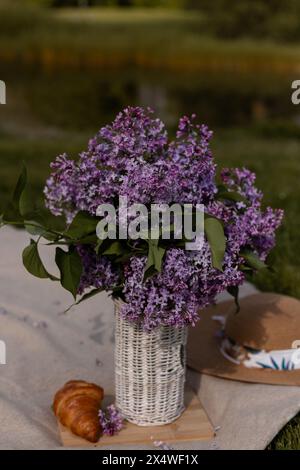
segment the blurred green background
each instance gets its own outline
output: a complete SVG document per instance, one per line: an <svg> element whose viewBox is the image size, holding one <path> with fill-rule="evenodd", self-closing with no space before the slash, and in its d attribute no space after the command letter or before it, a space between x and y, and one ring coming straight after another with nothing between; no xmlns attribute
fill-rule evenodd
<svg viewBox="0 0 300 470"><path fill-rule="evenodd" d="M35 193L38 198L49 171L49 164L58 153L66 152L75 157L99 127L112 119L119 110L128 105L151 106L166 123L172 136L180 115L195 113L215 131L213 148L216 160L222 166L248 166L257 173L258 184L266 193L266 203L286 209L285 223L278 236L278 244L272 256L276 272L261 274L254 280L260 289L277 291L300 298L300 249L298 245L300 230L300 159L300 107L291 103L291 82L300 78L300 0L7 0L0 0L0 78L7 84L7 104L0 107L0 162L1 166L0 209L5 205L23 160L27 163ZM272 444L271 448L300 448L300 419L296 418Z"/></svg>

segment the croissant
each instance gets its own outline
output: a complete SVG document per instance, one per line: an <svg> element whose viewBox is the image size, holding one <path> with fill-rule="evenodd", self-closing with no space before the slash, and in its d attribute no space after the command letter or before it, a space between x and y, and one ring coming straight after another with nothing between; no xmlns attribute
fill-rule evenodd
<svg viewBox="0 0 300 470"><path fill-rule="evenodd" d="M66 383L55 395L53 405L53 409L56 416L62 424L70 429L75 434L91 442L97 442L101 434L101 429L98 414L104 395L104 390L100 387L92 383L78 380L74 380Z"/></svg>

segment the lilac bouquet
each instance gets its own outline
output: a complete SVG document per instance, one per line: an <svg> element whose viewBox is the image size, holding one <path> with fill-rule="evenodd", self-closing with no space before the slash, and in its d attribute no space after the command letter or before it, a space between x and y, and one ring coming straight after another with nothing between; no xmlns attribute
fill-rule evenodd
<svg viewBox="0 0 300 470"><path fill-rule="evenodd" d="M67 246L68 252L57 246L56 261L60 271L62 285L74 295L82 296L80 301L103 290L110 291L113 296L125 300L120 314L129 321L141 323L148 332L161 325L182 326L196 323L199 310L213 303L217 295L226 289L237 297L237 288L243 283L247 274L266 266L265 262L268 254L275 244L275 232L281 222L283 215L282 211L262 207L262 192L255 187L255 174L246 169L223 169L217 183L216 168L210 148L212 133L205 125L197 125L194 117L181 117L175 139L170 142L163 122L153 117L152 111L129 107L119 114L113 123L103 128L90 140L87 150L81 153L77 161L72 160L65 154L59 156L51 166L52 172L45 186L46 205L53 215L65 216L67 226L63 232L57 232L38 221L32 224L31 233L38 234L55 244ZM137 240L107 241L100 243L95 233L98 206L102 204L117 205L119 196L126 196L130 204L142 203L148 206L152 204L204 204L207 224L205 241L199 251L187 251L177 240ZM33 239L23 257L24 264L32 274L53 278L44 268L38 255L36 243ZM32 266L32 254L38 263L38 270ZM22 215L22 222L29 229L30 223ZM3 223L9 223L3 214L2 219Z"/></svg>

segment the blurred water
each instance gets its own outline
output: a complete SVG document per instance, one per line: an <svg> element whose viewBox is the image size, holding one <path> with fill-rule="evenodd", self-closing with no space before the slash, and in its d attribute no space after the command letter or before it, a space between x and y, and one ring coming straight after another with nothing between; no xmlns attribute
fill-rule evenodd
<svg viewBox="0 0 300 470"><path fill-rule="evenodd" d="M20 67L2 64L0 78L7 83L7 106L0 108L0 131L12 133L36 133L44 131L95 131L103 124L111 120L119 110L129 105L151 106L173 129L180 115L196 113L201 121L208 123L211 127L246 126L258 123L269 123L275 121L299 124L300 108L291 103L291 83L294 78L287 75L276 76L265 74L203 72L194 74L177 73L158 70L154 71L130 69L96 70L71 69L65 70L43 70L39 68Z"/></svg>

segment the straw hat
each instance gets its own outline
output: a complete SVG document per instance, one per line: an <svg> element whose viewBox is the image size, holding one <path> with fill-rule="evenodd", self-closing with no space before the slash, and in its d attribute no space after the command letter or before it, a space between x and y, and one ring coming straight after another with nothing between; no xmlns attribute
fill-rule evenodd
<svg viewBox="0 0 300 470"><path fill-rule="evenodd" d="M195 327L189 328L189 337L187 351L187 362L188 366L200 372L234 380L257 383L288 385L300 385L300 348L300 324L300 301L291 297L270 293L262 293L249 296L240 301L240 310L238 314L232 301L223 302L200 312L200 319Z"/></svg>

